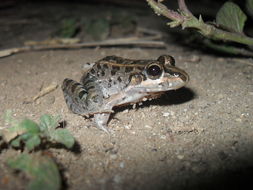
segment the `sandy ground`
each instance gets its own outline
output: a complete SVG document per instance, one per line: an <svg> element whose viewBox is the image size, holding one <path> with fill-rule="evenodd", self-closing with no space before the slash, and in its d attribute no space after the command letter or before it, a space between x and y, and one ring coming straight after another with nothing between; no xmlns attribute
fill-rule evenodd
<svg viewBox="0 0 253 190"><path fill-rule="evenodd" d="M66 122L66 127L74 136L78 143L73 151L61 149L50 149L60 165L64 178L65 189L73 190L86 189L215 189L237 189L251 184L253 170L253 67L244 59L216 56L204 53L171 43L167 49L120 48L100 48L31 52L23 53L0 59L0 112L1 116L8 109L12 109L16 118L26 117L36 120L43 114L47 113L55 115L60 114ZM83 118L68 111L60 88L29 105L25 102L38 93L42 86L49 86L53 81L61 85L64 78L69 77L77 80L81 77L83 64L97 60L109 55L114 55L137 59L154 59L162 54L169 54L175 57L177 66L187 71L190 76L190 81L185 88L169 92L160 98L143 104L135 109L128 107L118 109L109 124L113 132L110 136L93 127L88 128L89 122ZM2 149L0 159L0 189L23 189L27 182L23 176L16 175L6 166L5 161L8 157L17 154L12 150ZM23 40L29 37L27 28L25 34L17 34L16 47ZM15 39L6 39L6 44L1 41L1 49L13 46ZM42 39L46 34L40 31L44 35L39 35Z"/></svg>

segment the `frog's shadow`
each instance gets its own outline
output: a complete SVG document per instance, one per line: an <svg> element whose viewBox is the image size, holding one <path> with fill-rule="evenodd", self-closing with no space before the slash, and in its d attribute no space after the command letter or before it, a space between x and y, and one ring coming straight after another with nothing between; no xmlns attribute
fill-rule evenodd
<svg viewBox="0 0 253 190"><path fill-rule="evenodd" d="M149 106L153 105L162 106L175 105L184 103L189 101L195 98L196 96L196 95L193 90L184 87L177 90L174 90L168 91L160 97L156 99L149 101L142 102L142 105L137 106L137 108L149 107ZM127 105L129 106L118 107L114 109L116 114L117 113L123 111L127 109L132 109L132 107L131 105ZM113 115L115 115L114 113Z"/></svg>

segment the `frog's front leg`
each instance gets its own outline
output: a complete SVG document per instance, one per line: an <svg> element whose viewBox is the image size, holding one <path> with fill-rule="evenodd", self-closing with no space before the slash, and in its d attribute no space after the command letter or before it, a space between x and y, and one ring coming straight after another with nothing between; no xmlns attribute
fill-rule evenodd
<svg viewBox="0 0 253 190"><path fill-rule="evenodd" d="M97 128L98 128L108 133L108 134L110 133L107 127L107 125L110 115L110 113L98 113L94 114L94 122Z"/></svg>

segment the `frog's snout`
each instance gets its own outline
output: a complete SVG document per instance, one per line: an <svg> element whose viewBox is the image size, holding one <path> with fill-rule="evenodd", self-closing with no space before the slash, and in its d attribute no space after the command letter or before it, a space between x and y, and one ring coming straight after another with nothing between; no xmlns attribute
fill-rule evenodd
<svg viewBox="0 0 253 190"><path fill-rule="evenodd" d="M179 76L179 77L183 82L188 83L189 81L189 76L186 72L182 71Z"/></svg>

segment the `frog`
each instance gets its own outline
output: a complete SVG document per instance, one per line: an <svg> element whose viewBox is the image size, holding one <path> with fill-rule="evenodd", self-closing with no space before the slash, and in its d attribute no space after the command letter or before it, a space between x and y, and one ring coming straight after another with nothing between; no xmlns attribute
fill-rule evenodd
<svg viewBox="0 0 253 190"><path fill-rule="evenodd" d="M92 117L94 123L97 128L109 133L108 123L110 116L114 111L114 108L121 106L138 103L146 100L160 97L163 94L170 90L176 90L186 85L189 80L189 75L183 70L175 66L175 59L170 55L162 55L155 59L129 59L113 55L111 56L107 56L91 64L91 66L82 76L80 82L68 78L64 79L62 86L63 95L68 108L74 113L88 118Z"/></svg>

